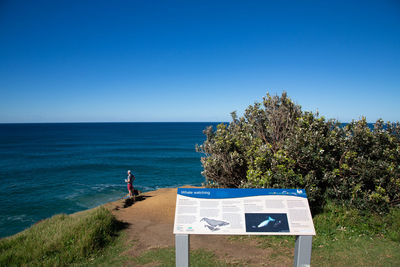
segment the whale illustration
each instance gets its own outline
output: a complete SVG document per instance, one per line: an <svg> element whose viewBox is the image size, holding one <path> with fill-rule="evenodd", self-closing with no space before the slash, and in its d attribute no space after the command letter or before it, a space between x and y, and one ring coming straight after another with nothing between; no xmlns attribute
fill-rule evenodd
<svg viewBox="0 0 400 267"><path fill-rule="evenodd" d="M259 228L267 226L270 222L274 222L276 220L274 219L269 216L268 215L268 219L261 222L257 227Z"/></svg>
<svg viewBox="0 0 400 267"><path fill-rule="evenodd" d="M211 219L205 217L201 219L200 222L204 221L206 224L203 226L205 227L212 231L216 231L221 229L218 227L229 225L229 223L224 221L219 220Z"/></svg>
<svg viewBox="0 0 400 267"><path fill-rule="evenodd" d="M200 221L204 221L209 225L213 227L229 225L229 223L228 222L212 219L210 219L205 217L200 220Z"/></svg>

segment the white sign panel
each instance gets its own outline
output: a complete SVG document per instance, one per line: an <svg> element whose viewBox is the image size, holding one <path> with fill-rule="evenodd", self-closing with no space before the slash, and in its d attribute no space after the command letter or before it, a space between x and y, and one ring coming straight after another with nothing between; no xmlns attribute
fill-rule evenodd
<svg viewBox="0 0 400 267"><path fill-rule="evenodd" d="M315 231L309 206L306 194L304 189L230 189L202 188L178 188L175 216L174 230L174 234L216 234L239 235L315 235Z"/></svg>

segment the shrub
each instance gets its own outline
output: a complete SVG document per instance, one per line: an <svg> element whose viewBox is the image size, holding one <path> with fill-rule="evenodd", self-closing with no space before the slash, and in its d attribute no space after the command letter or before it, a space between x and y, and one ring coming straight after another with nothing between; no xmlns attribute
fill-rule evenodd
<svg viewBox="0 0 400 267"><path fill-rule="evenodd" d="M228 124L219 124L215 130L210 126L204 131L207 140L196 149L205 155L201 160L204 170L202 174L206 177L206 186L221 187L295 188L306 188L312 209L320 209L328 199L344 204L367 210L387 211L389 206L398 203L400 196L400 123L385 123L381 120L377 121L373 129L369 128L365 118L352 122L344 127L337 120L327 120L317 114L304 112L284 92L281 97L266 95L262 103L256 103L246 109L243 117L238 118L235 112L232 113L232 122Z"/></svg>
<svg viewBox="0 0 400 267"><path fill-rule="evenodd" d="M334 170L329 174L331 185L328 190L329 197L362 209L367 209L381 211L386 211L391 204L394 205L400 198L400 158L399 147L400 141L399 136L395 134L399 128L399 124L386 123L385 125L382 120L378 120L372 129L368 125L365 118L360 119L362 120L352 122L343 128L344 137L341 141L341 156Z"/></svg>

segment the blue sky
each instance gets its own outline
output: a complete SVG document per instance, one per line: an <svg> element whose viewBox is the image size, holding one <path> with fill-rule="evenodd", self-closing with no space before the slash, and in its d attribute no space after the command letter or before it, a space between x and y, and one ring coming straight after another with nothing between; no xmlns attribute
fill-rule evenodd
<svg viewBox="0 0 400 267"><path fill-rule="evenodd" d="M0 122L173 121L230 121L230 112L237 110L240 115L247 106L261 100L268 92L273 95L286 91L291 98L305 110L319 111L320 115L346 122L365 116L370 123L379 118L392 121L400 121L400 2L395 0L367 1L152 1L35 1L2 0L0 4Z"/></svg>

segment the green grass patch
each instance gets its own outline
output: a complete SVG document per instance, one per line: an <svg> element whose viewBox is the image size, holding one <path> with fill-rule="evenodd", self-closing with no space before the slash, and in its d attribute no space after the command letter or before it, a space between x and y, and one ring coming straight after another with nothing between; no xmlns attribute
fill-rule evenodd
<svg viewBox="0 0 400 267"><path fill-rule="evenodd" d="M149 264L152 266L164 266L175 267L175 248L160 248L149 250L133 260L138 264L142 265ZM238 266L238 264L229 264L222 261L218 260L214 253L201 249L196 250L190 250L190 266L197 267L206 267L213 266L217 267L234 266Z"/></svg>
<svg viewBox="0 0 400 267"><path fill-rule="evenodd" d="M400 266L400 247L399 243L379 237L375 238L367 236L354 237L350 236L347 237L341 236L333 240L327 245L321 245L318 247L313 246L311 265L318 266Z"/></svg>
<svg viewBox="0 0 400 267"><path fill-rule="evenodd" d="M85 261L74 265L79 266L102 266L107 267L112 266L114 267L125 266L130 259L130 257L121 253L127 250L126 239L126 235L123 233L118 236L108 245L104 248L98 253L94 254Z"/></svg>
<svg viewBox="0 0 400 267"><path fill-rule="evenodd" d="M343 206L338 206L330 203L325 206L323 213L316 215L313 219L315 227L317 231L317 238L316 240L322 244L314 243L317 245L324 245L325 243L338 238L347 237L367 236L372 237L378 236L390 240L397 242L400 242L400 208L392 208L388 214L370 213L362 212L356 209L350 209Z"/></svg>
<svg viewBox="0 0 400 267"><path fill-rule="evenodd" d="M100 207L95 209L72 215L56 215L51 218L42 221L34 225L28 229L16 235L6 238L0 240L0 266L56 266L79 265L91 265L91 262L98 262L99 257L111 261L115 256L115 251L122 249L122 243L121 239L116 239L118 231L123 228L121 223L117 221L111 213L103 207ZM103 250L105 247L112 248L108 251Z"/></svg>
<svg viewBox="0 0 400 267"><path fill-rule="evenodd" d="M313 240L312 264L316 265L333 266L400 266L400 209L394 208L387 214L369 213L361 212L357 210L331 204L328 204L325 208L323 213L316 215L313 220L316 229L317 235Z"/></svg>

